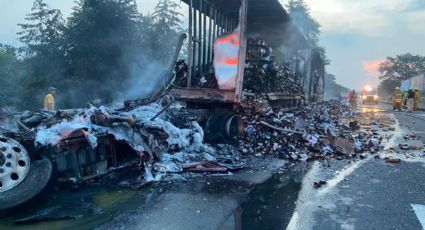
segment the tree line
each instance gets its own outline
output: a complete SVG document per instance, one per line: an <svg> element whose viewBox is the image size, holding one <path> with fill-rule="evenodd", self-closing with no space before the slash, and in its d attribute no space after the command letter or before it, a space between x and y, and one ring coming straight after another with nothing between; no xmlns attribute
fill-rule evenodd
<svg viewBox="0 0 425 230"><path fill-rule="evenodd" d="M2 89L0 96L0 106L13 106L19 109L39 109L43 98L49 86L57 87L58 93L58 99L62 108L80 106L89 101L97 98L107 100L124 94L129 85L136 79L144 78L143 73L153 63L160 68L169 62L176 39L181 32L182 16L179 12L179 5L171 0L160 0L151 14L143 15L138 11L136 0L77 0L72 12L68 18L64 19L59 9L52 9L42 0L35 0L31 12L26 15L24 22L19 24L20 30L17 35L22 44L21 48L0 44L0 78ZM143 92L142 85L139 92Z"/></svg>
<svg viewBox="0 0 425 230"><path fill-rule="evenodd" d="M408 79L419 76L425 76L425 56L417 55L412 55L410 52L405 54L397 55L394 57L387 57L384 61L379 64L378 70L380 74L380 84L378 88L379 92L384 94L391 95L394 91L395 87L400 87L401 82Z"/></svg>

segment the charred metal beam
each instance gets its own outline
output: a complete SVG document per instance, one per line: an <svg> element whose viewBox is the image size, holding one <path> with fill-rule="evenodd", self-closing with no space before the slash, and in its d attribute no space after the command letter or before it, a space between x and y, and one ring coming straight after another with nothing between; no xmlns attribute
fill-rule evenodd
<svg viewBox="0 0 425 230"><path fill-rule="evenodd" d="M208 33L208 48L207 63L208 67L211 62L212 58L212 22L213 9L210 4L209 8L209 12L210 18L209 16Z"/></svg>
<svg viewBox="0 0 425 230"><path fill-rule="evenodd" d="M198 18L198 27L199 29L198 34L198 38L197 40L199 41L198 46L198 79L202 74L202 41L202 13L203 1L200 1L199 4L200 4Z"/></svg>
<svg viewBox="0 0 425 230"><path fill-rule="evenodd" d="M205 103L205 100L209 100L210 103L216 102L219 103L233 103L234 101L234 91L232 90L225 90L205 88L200 89L190 88L191 89L185 88L173 88L171 91L172 95L177 99L183 99L186 101L197 102L201 102Z"/></svg>
<svg viewBox="0 0 425 230"><path fill-rule="evenodd" d="M248 4L247 0L241 0L240 17L239 16L240 28L240 42L238 58L238 66L236 83L235 96L235 102L241 102L242 98L242 91L244 75L245 65L246 54L247 42L246 34L247 16L247 12Z"/></svg>
<svg viewBox="0 0 425 230"><path fill-rule="evenodd" d="M225 29L227 33L229 30L229 18L227 15L225 18Z"/></svg>
<svg viewBox="0 0 425 230"><path fill-rule="evenodd" d="M213 8L213 22L214 20L213 24L212 33L213 39L212 37L213 43L214 46L215 39L217 38L217 10L214 6ZM213 45L213 49L214 51L214 47Z"/></svg>
<svg viewBox="0 0 425 230"><path fill-rule="evenodd" d="M203 5L203 13L204 11L203 18L203 28L202 45L202 68L203 70L206 69L206 64L207 56L206 58L207 52L206 53L207 47L207 27L207 17L206 17L208 6L205 2ZM201 73L201 77L203 74L204 73Z"/></svg>
<svg viewBox="0 0 425 230"><path fill-rule="evenodd" d="M150 119L152 121L153 121L159 116L167 109L172 105L175 100L173 96L170 94L165 95L170 97L169 103L168 101L167 105L164 106L163 109L160 110L155 116Z"/></svg>
<svg viewBox="0 0 425 230"><path fill-rule="evenodd" d="M193 29L193 23L192 12L193 4L192 0L190 0L189 5L189 26L188 31L189 35L188 46L188 70L189 68L187 79L187 87L190 87L191 85L192 76L193 70Z"/></svg>
<svg viewBox="0 0 425 230"><path fill-rule="evenodd" d="M220 36L222 32L221 27L222 19L222 15L218 10L218 25L217 30L218 28L217 32L218 36Z"/></svg>
<svg viewBox="0 0 425 230"><path fill-rule="evenodd" d="M221 28L221 32L222 34L226 32L225 26L225 22L226 18L225 15L222 15Z"/></svg>
<svg viewBox="0 0 425 230"><path fill-rule="evenodd" d="M198 50L197 47L197 43L193 43L193 71L192 69L193 73L192 77L197 75L197 67L196 69L197 63L197 54ZM197 33L197 11L194 7L193 12L193 37L192 35L193 40L198 40L196 39Z"/></svg>

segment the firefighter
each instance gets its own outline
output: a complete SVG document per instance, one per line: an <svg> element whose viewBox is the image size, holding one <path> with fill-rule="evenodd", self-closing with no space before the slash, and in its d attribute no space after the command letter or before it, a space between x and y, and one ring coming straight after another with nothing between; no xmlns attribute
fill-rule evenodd
<svg viewBox="0 0 425 230"><path fill-rule="evenodd" d="M406 109L407 108L407 104L408 92L409 91L405 90L403 92L403 105Z"/></svg>
<svg viewBox="0 0 425 230"><path fill-rule="evenodd" d="M45 96L44 101L44 110L49 111L55 111L55 104L56 88L52 87L49 87L48 94Z"/></svg>
<svg viewBox="0 0 425 230"><path fill-rule="evenodd" d="M415 97L415 93L413 89L409 89L408 94L408 98L407 103L408 111L411 112L413 111L414 101Z"/></svg>
<svg viewBox="0 0 425 230"><path fill-rule="evenodd" d="M396 87L393 95L393 110L399 109L397 110L401 111L402 107L403 97L402 92L401 92L399 87Z"/></svg>
<svg viewBox="0 0 425 230"><path fill-rule="evenodd" d="M357 107L357 94L355 90L352 90L349 95L349 105L354 108Z"/></svg>
<svg viewBox="0 0 425 230"><path fill-rule="evenodd" d="M415 89L414 94L414 103L413 110L419 110L420 97L421 97L420 91L417 89Z"/></svg>

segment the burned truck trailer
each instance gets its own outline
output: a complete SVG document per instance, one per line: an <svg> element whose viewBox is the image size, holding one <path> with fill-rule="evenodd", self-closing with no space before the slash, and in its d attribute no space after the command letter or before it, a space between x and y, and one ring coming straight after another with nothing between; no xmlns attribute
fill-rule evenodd
<svg viewBox="0 0 425 230"><path fill-rule="evenodd" d="M170 91L177 100L187 101L188 106L204 106L221 108L226 105L232 105L239 104L252 95L265 95L272 106L292 107L302 98L313 100L319 100L323 94L324 65L318 52L310 47L308 43L279 1L273 0L182 0L187 4L189 13L188 38L188 54L187 73L182 79L176 78L175 87Z"/></svg>

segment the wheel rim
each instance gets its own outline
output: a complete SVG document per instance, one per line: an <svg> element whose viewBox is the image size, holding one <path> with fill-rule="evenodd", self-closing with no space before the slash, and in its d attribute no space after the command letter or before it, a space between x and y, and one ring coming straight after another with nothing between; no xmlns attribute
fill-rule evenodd
<svg viewBox="0 0 425 230"><path fill-rule="evenodd" d="M28 174L30 167L30 159L26 150L20 143L14 140L0 135L0 192L4 192L14 188L23 181Z"/></svg>

